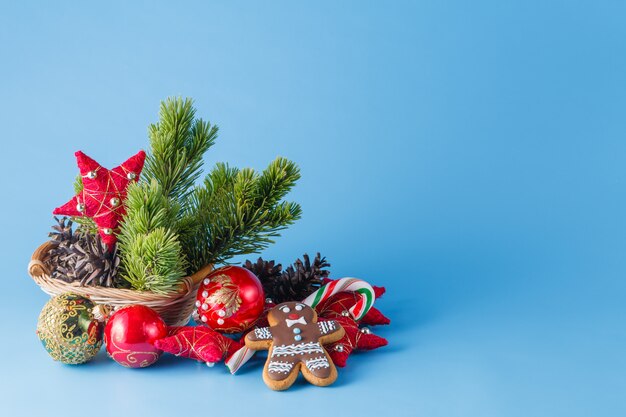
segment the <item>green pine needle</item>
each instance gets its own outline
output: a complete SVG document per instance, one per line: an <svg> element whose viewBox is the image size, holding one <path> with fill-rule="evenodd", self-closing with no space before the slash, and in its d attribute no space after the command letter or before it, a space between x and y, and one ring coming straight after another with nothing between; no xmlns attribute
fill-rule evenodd
<svg viewBox="0 0 626 417"><path fill-rule="evenodd" d="M132 289L140 291L151 291L157 293L165 293L176 290L185 272L181 259L181 246L175 233L170 230L159 227L146 234L139 234L127 245L124 253L122 278L127 281Z"/></svg>
<svg viewBox="0 0 626 417"><path fill-rule="evenodd" d="M218 128L195 117L192 99L170 98L161 103L159 122L148 127L151 147L140 182L129 186L125 204L127 213L121 226L118 243L121 257L121 276L133 289L166 292L177 287L184 275L194 273L205 265L223 263L233 256L257 252L267 247L279 232L301 217L301 207L296 203L282 201L300 177L299 169L294 163L284 158L277 158L260 174L251 169L237 169L220 162L209 172L201 185L195 186L201 172L204 153L213 145L217 136Z"/></svg>
<svg viewBox="0 0 626 417"><path fill-rule="evenodd" d="M186 260L176 231L177 219L180 208L178 203L169 199L155 179L150 182L130 183L127 192L127 198L125 202L126 212L118 237L118 247L121 257L121 276L123 280L127 281L132 289L158 292L162 293L174 289L185 274Z"/></svg>
<svg viewBox="0 0 626 417"><path fill-rule="evenodd" d="M239 170L219 162L207 176L202 186L196 188L190 199L187 212L181 221L182 243L189 260L189 272L197 270L209 263L222 263L234 256L256 252L265 249L282 230L301 217L301 208L297 203L280 201L289 191L300 177L300 171L294 163L284 158L277 158L260 175L251 169Z"/></svg>
<svg viewBox="0 0 626 417"><path fill-rule="evenodd" d="M217 136L218 128L200 119L194 119L195 111L192 99L168 98L165 102L161 102L159 122L150 126L149 131L151 150L148 155L143 172L143 179L150 181L154 178L160 184L164 192L168 197L183 202L200 176L204 154L214 143Z"/></svg>

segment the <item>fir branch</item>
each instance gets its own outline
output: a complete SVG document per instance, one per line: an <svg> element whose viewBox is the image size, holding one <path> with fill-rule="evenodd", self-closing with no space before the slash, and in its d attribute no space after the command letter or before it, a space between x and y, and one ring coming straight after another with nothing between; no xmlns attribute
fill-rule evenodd
<svg viewBox="0 0 626 417"><path fill-rule="evenodd" d="M181 246L176 235L170 230L160 227L146 234L138 234L129 242L125 246L126 252L123 258L124 268L122 278L127 281L132 289L142 291L151 291L157 293L165 293L175 290L180 283L185 271L181 259Z"/></svg>
<svg viewBox="0 0 626 417"><path fill-rule="evenodd" d="M154 179L150 182L131 183L127 190L127 198L125 203L126 213L118 237L118 246L121 256L121 276L134 290L148 290L156 292L165 292L174 289L184 275L186 264L185 257L177 233L177 220L181 205L167 197L159 183Z"/></svg>
<svg viewBox="0 0 626 417"><path fill-rule="evenodd" d="M147 157L146 164L143 171L143 178L148 181L155 179L160 185L167 196L184 204L188 195L201 173L203 155L214 143L217 136L218 128L200 119L194 120L195 112L192 99L168 98L165 102L161 102L159 122L150 126L149 131L151 150Z"/></svg>
<svg viewBox="0 0 626 417"><path fill-rule="evenodd" d="M179 204L166 196L161 186L155 179L149 182L130 183L127 189L127 197L125 201L126 214L123 221L119 238L122 242L128 236L130 236L141 233L147 233L159 227L171 229L175 229L180 208Z"/></svg>
<svg viewBox="0 0 626 417"><path fill-rule="evenodd" d="M176 275L180 281L182 269L187 265L187 272L192 273L207 264L224 262L233 256L255 252L266 248L281 231L301 216L299 204L281 201L301 176L295 163L279 157L260 174L251 169L239 169L220 163L208 174L200 186L194 187L201 171L203 154L212 146L217 136L217 127L195 118L195 110L191 99L171 98L161 103L159 122L148 127L151 146L143 172L141 186L129 187L126 214L119 237L120 252L122 257L123 277L136 289L158 288L161 283L173 282ZM156 267L148 255L155 252L158 239L165 252L158 255L167 262Z"/></svg>
<svg viewBox="0 0 626 417"><path fill-rule="evenodd" d="M265 249L282 230L301 217L301 207L295 202L280 202L300 177L299 169L292 161L278 157L260 175L251 169L236 169L220 163L208 174L202 186L196 188L189 198L189 204L180 223L181 242L190 262L188 272L192 272L210 263L221 263L236 255L253 253Z"/></svg>

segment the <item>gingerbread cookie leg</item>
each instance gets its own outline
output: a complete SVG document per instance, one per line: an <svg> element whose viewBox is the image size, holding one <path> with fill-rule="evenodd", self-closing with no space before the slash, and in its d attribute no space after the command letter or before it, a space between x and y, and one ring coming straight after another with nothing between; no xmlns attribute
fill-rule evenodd
<svg viewBox="0 0 626 417"><path fill-rule="evenodd" d="M272 347L268 353L268 358L264 366L263 379L267 386L274 390L282 391L289 388L296 380L301 367L299 360L293 357L282 357L274 355L273 349Z"/></svg>
<svg viewBox="0 0 626 417"><path fill-rule="evenodd" d="M333 363L325 349L324 348L324 353L320 355L312 355L303 360L303 366L301 367L301 371L305 379L312 384L319 386L326 386L332 384L338 377L337 371Z"/></svg>
<svg viewBox="0 0 626 417"><path fill-rule="evenodd" d="M320 345L322 353L312 354L303 359L302 375L311 383L320 386L326 386L332 384L337 378L337 371L327 351L321 345L331 343L341 339L345 333L344 329L334 320L330 320L317 323L317 328Z"/></svg>

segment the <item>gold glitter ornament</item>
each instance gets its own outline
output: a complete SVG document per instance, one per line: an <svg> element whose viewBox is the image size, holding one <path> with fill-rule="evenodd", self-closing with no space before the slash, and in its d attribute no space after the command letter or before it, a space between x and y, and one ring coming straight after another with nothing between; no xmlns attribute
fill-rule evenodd
<svg viewBox="0 0 626 417"><path fill-rule="evenodd" d="M86 297L71 293L66 293L54 297L46 303L40 314L37 327L37 334L46 350L54 360L67 364L80 364L90 361L98 352L102 346L104 324L94 317L94 303Z"/></svg>

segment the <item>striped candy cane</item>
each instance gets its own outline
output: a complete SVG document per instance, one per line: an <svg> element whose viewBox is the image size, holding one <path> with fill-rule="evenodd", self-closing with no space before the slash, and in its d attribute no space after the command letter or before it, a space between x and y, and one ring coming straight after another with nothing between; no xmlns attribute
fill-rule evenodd
<svg viewBox="0 0 626 417"><path fill-rule="evenodd" d="M358 321L364 317L373 305L375 297L373 288L365 281L355 278L343 278L338 280L332 281L320 288L315 292L310 295L302 302L314 308L321 303L325 301L333 295L342 292L354 292L360 294L360 299L349 311L353 318Z"/></svg>
<svg viewBox="0 0 626 417"><path fill-rule="evenodd" d="M225 360L225 363L232 375L233 374L254 355L255 351L248 348L245 345L233 353L230 357Z"/></svg>
<svg viewBox="0 0 626 417"><path fill-rule="evenodd" d="M333 295L340 292L354 292L360 294L360 300L348 311L355 320L359 320L364 317L373 305L375 297L374 291L370 284L362 280L354 278L343 278L329 282L301 302L313 308L329 298ZM244 346L228 357L225 362L231 373L233 374L254 355L255 351Z"/></svg>

